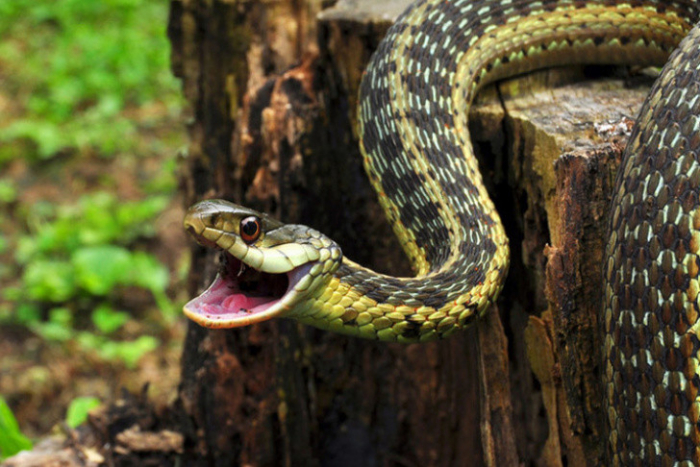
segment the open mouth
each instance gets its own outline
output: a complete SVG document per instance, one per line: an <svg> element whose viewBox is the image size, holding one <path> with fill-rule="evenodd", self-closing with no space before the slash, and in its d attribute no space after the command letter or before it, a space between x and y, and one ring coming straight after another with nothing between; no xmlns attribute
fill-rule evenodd
<svg viewBox="0 0 700 467"><path fill-rule="evenodd" d="M244 326L267 320L284 312L291 293L298 282L310 269L311 263L304 264L284 273L274 274L257 270L247 265L226 251L221 251L219 259L220 265L218 275L209 288L199 296L185 305L184 310L188 317L201 325L212 328L224 328Z"/></svg>

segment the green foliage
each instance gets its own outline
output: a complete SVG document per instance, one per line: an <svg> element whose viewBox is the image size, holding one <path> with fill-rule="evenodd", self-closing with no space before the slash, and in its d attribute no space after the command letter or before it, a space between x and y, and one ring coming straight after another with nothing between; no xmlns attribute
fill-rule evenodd
<svg viewBox="0 0 700 467"><path fill-rule="evenodd" d="M6 97L0 119L0 325L10 322L25 327L48 342L47 347L76 353L76 361L102 359L132 370L144 355L162 345L160 338L140 333L156 333L180 314L166 293L171 273L152 253L155 220L167 207L176 188L176 155L183 134L176 124L182 101L177 80L172 77L168 61L169 45L165 34L168 0L61 0L0 0L0 69L0 95ZM4 401L0 397L0 459L31 447ZM66 423L73 428L85 421L88 411L100 403L96 398L77 398L66 412ZM101 191L75 197L97 185L103 190L116 189L120 195ZM141 193L146 199L127 201L120 196ZM152 315L153 302L162 315ZM118 155L114 160L96 160Z"/></svg>
<svg viewBox="0 0 700 467"><path fill-rule="evenodd" d="M36 231L20 238L16 256L18 263L26 265L23 276L28 298L39 301L62 302L83 294L106 296L118 286L134 285L146 288L156 293L166 288L169 276L167 269L150 254L131 250L113 243L130 243L140 237L153 235L152 219L169 203L167 196L155 196L139 202L119 202L115 195L103 192L84 196L76 205L61 205L53 217L40 209L33 219L30 215L29 223L36 226Z"/></svg>
<svg viewBox="0 0 700 467"><path fill-rule="evenodd" d="M148 239L155 235L154 220L167 206L176 187L174 141L179 141L176 131L162 129L180 110L182 100L177 81L169 70L169 45L165 34L168 0L105 0L93 2L82 0L0 0L0 65L3 70L0 93L12 99L0 119L0 169L12 159L12 167L29 167L28 176L16 180L9 178L20 171L7 171L0 179L0 324L10 321L25 326L46 340L77 346L94 355L132 367L160 342L152 336L133 338L139 327L134 325L127 293L147 297L149 291L167 324L179 314L166 293L170 277L167 267L148 251ZM87 159L90 168L117 167L118 174L99 174L98 184L106 189L115 185L140 157L155 155L168 156L156 177L139 177L126 187L134 186L148 197L129 202L110 192L92 192L67 205L57 199L41 200L24 196L35 172L40 172L49 185L66 171L72 174ZM93 185L78 180L57 189L70 196ZM110 157L119 152L119 161L97 162L89 158ZM32 163L54 157L50 163Z"/></svg>
<svg viewBox="0 0 700 467"><path fill-rule="evenodd" d="M37 259L36 261L29 263L25 269L23 276L23 280L28 297L35 300L55 302L62 302L72 297L76 289L74 269L70 263L66 261L57 260Z"/></svg>
<svg viewBox="0 0 700 467"><path fill-rule="evenodd" d="M120 361L132 369L141 357L159 344L156 338L144 336L132 341L115 341L113 335L130 320L129 314L114 308L113 301L118 299L119 291L130 286L149 290L168 322L178 313L166 293L169 280L169 270L151 254L129 247L133 242L153 234L152 219L164 209L168 201L167 196L154 196L139 202L120 202L114 194L99 192L86 195L73 205L62 205L56 208L48 205L35 205L28 216L27 222L32 228L29 234L19 238L16 259L24 268L19 287L6 287L2 297L14 303L14 321L25 325L47 340L58 342L74 340L86 351L94 352L104 359ZM87 312L96 331L80 330L75 317ZM42 319L42 311L49 307L46 319Z"/></svg>
<svg viewBox="0 0 700 467"><path fill-rule="evenodd" d="M66 424L71 428L76 428L87 420L88 415L91 410L101 405L101 401L95 397L76 397L70 404L67 409L66 418Z"/></svg>
<svg viewBox="0 0 700 467"><path fill-rule="evenodd" d="M129 317L127 313L114 310L112 307L107 304L102 304L93 310L91 317L93 323L98 330L107 335L116 331L124 325L128 321Z"/></svg>
<svg viewBox="0 0 700 467"><path fill-rule="evenodd" d="M111 245L101 245L78 249L73 255L72 262L75 267L76 281L78 285L91 294L99 296L105 296L118 285L130 283L132 274L140 275L139 271L132 271L131 259L132 255L130 251L122 247Z"/></svg>
<svg viewBox="0 0 700 467"><path fill-rule="evenodd" d="M66 252L78 254L77 250L82 247L101 245L113 242L129 243L140 237L149 236L154 233L151 220L167 206L169 199L167 195L153 196L142 201L130 202L121 201L112 193L98 192L83 196L76 205L60 205L55 212L53 206L32 206L28 214L28 224L34 228L34 235L24 237L20 239L16 258L20 264L24 264L41 256Z"/></svg>
<svg viewBox="0 0 700 467"><path fill-rule="evenodd" d="M147 353L158 347L159 343L158 339L152 336L141 336L131 341L116 341L88 332L79 332L76 338L81 347L86 350L95 352L102 358L106 360L123 362L127 368L131 369L135 368L139 360Z"/></svg>
<svg viewBox="0 0 700 467"><path fill-rule="evenodd" d="M16 305L15 318L19 323L27 324L41 321L41 311L37 305L32 303L20 303ZM8 320L12 317L8 316Z"/></svg>
<svg viewBox="0 0 700 467"><path fill-rule="evenodd" d="M56 341L63 342L73 338L74 332L72 328L72 313L68 308L60 307L50 309L48 321L37 321L29 323L31 329L45 339L52 341Z"/></svg>
<svg viewBox="0 0 700 467"><path fill-rule="evenodd" d="M17 192L16 188L11 180L3 178L4 179L0 179L0 204L9 203L15 201L17 196Z"/></svg>
<svg viewBox="0 0 700 467"><path fill-rule="evenodd" d="M165 33L166 0L106 0L95 2L80 0L7 0L0 3L0 36L10 38L0 42L0 59L9 91L25 97L21 116L1 131L0 141L8 142L23 139L32 142L38 158L49 158L65 148L96 149L100 154L107 155L132 148L135 125L133 119L127 119L121 112L129 105L143 106L157 99L177 111L180 101L177 83L168 68L168 45ZM0 160L13 157L10 152L0 150ZM143 117L140 123L148 125L148 117Z"/></svg>
<svg viewBox="0 0 700 467"><path fill-rule="evenodd" d="M33 321L27 323L32 330L48 341L63 342L71 340L75 341L83 351L93 354L107 361L120 361L129 369L135 368L139 360L147 353L158 347L159 341L153 336L141 336L133 340L119 341L110 336L128 322L130 316L126 313L113 310L109 304L103 303L94 309L91 316L92 322L100 333L76 330L73 326L73 314L69 309L61 307L53 308L49 313L48 320L42 320L32 317Z"/></svg>
<svg viewBox="0 0 700 467"><path fill-rule="evenodd" d="M135 285L147 289L153 293L156 299L160 299L168 284L169 276L167 268L150 254L114 245L100 245L76 248L68 261L36 259L28 264L23 275L23 280L28 298L38 301L61 302L83 295L107 296L119 286Z"/></svg>
<svg viewBox="0 0 700 467"><path fill-rule="evenodd" d="M23 435L13 414L3 397L0 396L0 460L14 455L23 450L27 450L31 449L32 445L31 441Z"/></svg>

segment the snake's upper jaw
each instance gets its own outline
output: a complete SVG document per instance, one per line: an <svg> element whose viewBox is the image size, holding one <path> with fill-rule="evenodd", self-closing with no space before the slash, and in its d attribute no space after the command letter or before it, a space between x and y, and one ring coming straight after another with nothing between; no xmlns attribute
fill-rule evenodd
<svg viewBox="0 0 700 467"><path fill-rule="evenodd" d="M225 201L207 200L192 206L185 217L185 227L201 245L221 250L219 274L207 290L184 306L184 312L192 320L203 326L211 328L227 328L245 326L283 315L318 286L323 281L322 277L336 270L341 256L338 248L334 243L308 227L283 224L255 211Z"/></svg>

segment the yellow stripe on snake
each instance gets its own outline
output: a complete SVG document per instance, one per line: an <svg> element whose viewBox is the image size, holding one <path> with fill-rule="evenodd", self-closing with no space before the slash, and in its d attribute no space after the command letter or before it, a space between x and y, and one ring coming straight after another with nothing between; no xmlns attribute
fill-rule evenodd
<svg viewBox="0 0 700 467"><path fill-rule="evenodd" d="M614 197L604 272L602 327L604 331L603 372L609 433L609 464L614 465L698 465L700 461L700 376L698 368L700 209L700 168L697 157L700 152L700 32L690 30L698 15L697 1L429 0L415 2L394 24L372 58L360 90L359 135L366 170L398 238L414 266L416 277L391 277L373 272L343 257L340 247L322 234L305 226L283 224L255 211L220 200L203 201L190 208L184 224L201 243L222 249L220 274L208 290L185 306L186 315L203 326L218 328L242 326L277 317L289 317L317 327L359 337L409 343L444 338L475 321L497 299L508 267L508 241L480 176L468 132L469 107L477 91L486 83L545 67L584 63L662 65L684 36L689 36L670 60L643 107L627 148Z"/></svg>

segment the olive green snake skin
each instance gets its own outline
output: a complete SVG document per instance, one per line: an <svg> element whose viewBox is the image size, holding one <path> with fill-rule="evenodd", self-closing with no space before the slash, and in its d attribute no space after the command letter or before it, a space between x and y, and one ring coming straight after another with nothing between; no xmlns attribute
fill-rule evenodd
<svg viewBox="0 0 700 467"><path fill-rule="evenodd" d="M604 271L602 326L604 343L602 372L609 434L608 461L610 465L698 465L700 461L700 411L698 357L700 242L700 166L697 159L700 149L700 32L690 30L699 15L697 1L547 0L419 0L400 16L372 58L360 90L359 135L365 166L381 204L415 269L415 278L390 277L368 270L344 257L339 246L319 232L305 226L286 225L254 211L223 201L204 201L191 208L184 223L201 243L222 249L221 273L209 290L185 306L186 315L200 324L214 328L242 326L276 317L290 317L317 327L359 337L409 343L443 338L468 325L488 309L500 292L508 266L507 238L483 184L471 146L467 121L470 105L477 91L486 83L544 67L585 63L662 65L686 34L684 45L675 52L644 105L626 151L612 205L611 227Z"/></svg>

